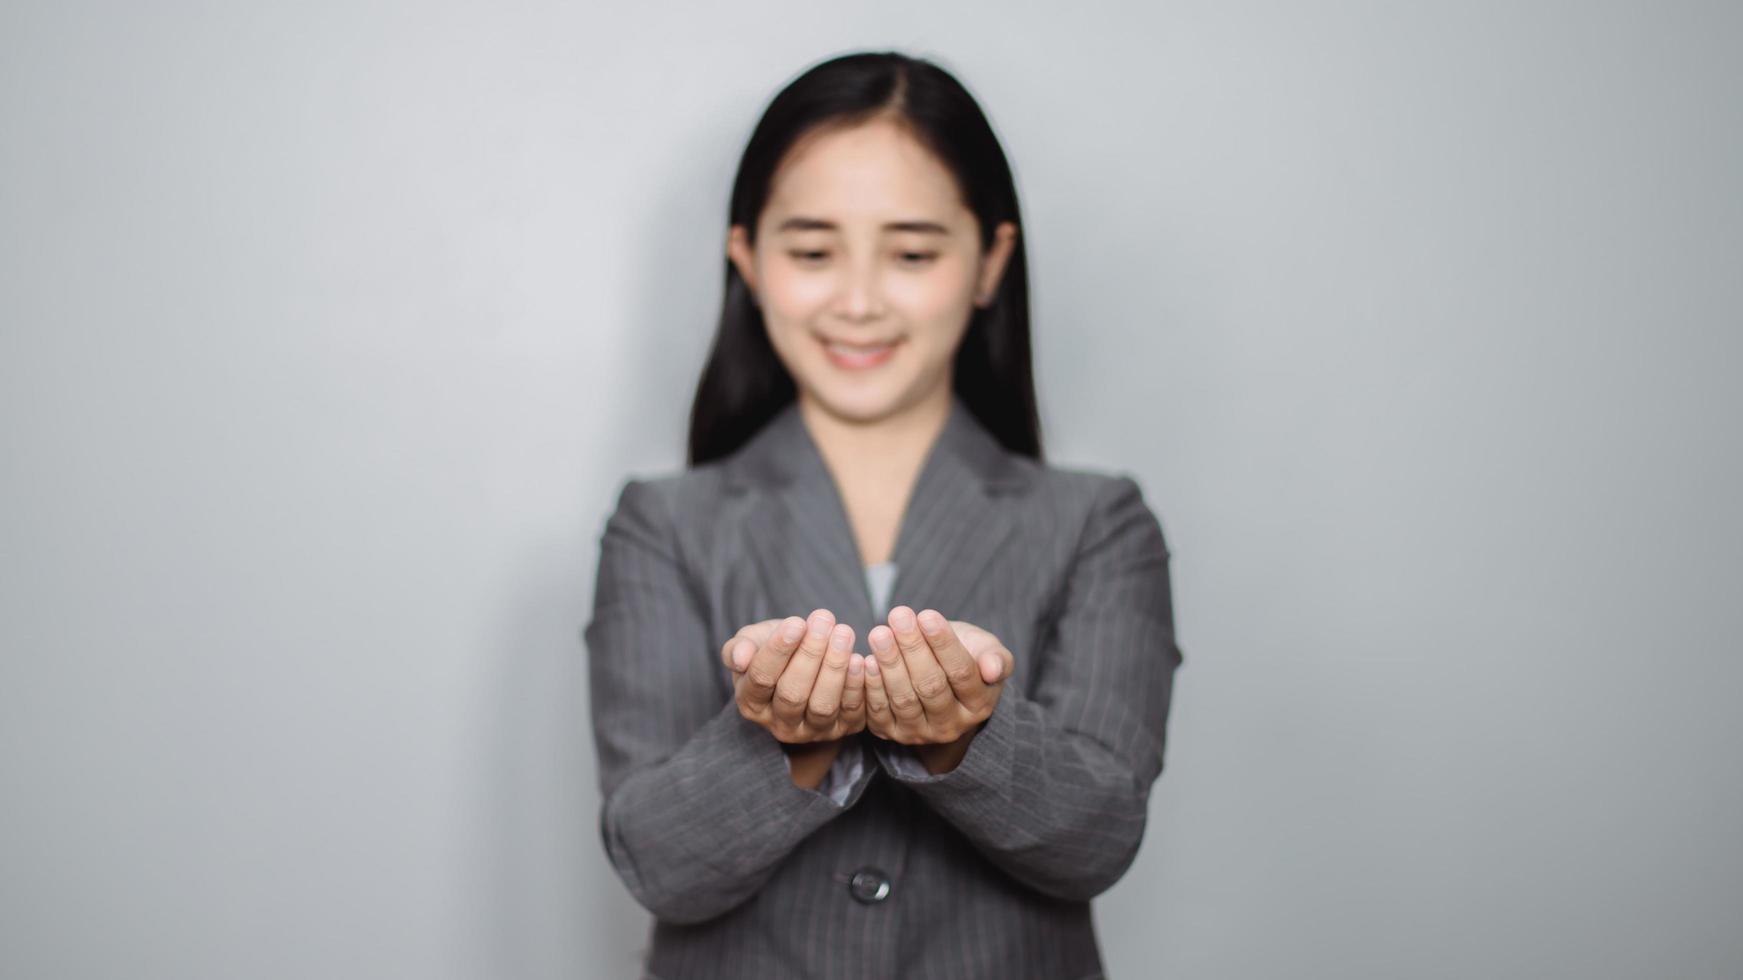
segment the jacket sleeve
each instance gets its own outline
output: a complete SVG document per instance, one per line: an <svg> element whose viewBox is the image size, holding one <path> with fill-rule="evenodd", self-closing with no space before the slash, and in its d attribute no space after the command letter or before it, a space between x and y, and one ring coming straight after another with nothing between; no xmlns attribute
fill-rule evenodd
<svg viewBox="0 0 1743 980"><path fill-rule="evenodd" d="M690 924L715 917L746 901L771 877L781 860L810 833L857 802L876 767L865 766L842 802L793 784L785 753L771 732L739 715L718 651L727 638L708 635L702 603L684 571L659 486L633 478L625 484L602 534L592 614L581 635L588 657L592 722L601 794L600 832L610 861L635 899L660 919Z"/></svg>
<svg viewBox="0 0 1743 980"><path fill-rule="evenodd" d="M908 746L879 740L873 752L889 777L912 789L1008 874L1034 889L1064 899L1087 900L1110 888L1133 862L1145 827L1149 792L1162 767L1165 730L1175 669L1183 661L1174 634L1167 550L1160 526L1131 477L1117 476L1106 481L1080 540L1063 608L1031 674L1029 694L1008 685L956 768L938 775L927 773Z"/></svg>

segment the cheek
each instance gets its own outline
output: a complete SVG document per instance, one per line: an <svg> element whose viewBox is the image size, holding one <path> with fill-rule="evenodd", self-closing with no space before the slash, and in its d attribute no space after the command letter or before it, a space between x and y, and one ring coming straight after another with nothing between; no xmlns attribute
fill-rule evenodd
<svg viewBox="0 0 1743 980"><path fill-rule="evenodd" d="M761 298L765 309L787 319L798 319L813 315L827 304L833 292L833 286L829 276L795 270L781 263L764 270Z"/></svg>
<svg viewBox="0 0 1743 980"><path fill-rule="evenodd" d="M934 357L948 358L961 338L973 310L971 286L965 278L942 276L913 276L891 287L887 295L892 306L909 328L913 339Z"/></svg>
<svg viewBox="0 0 1743 980"><path fill-rule="evenodd" d="M974 286L972 261L953 253L946 253L932 267L920 272L892 272L885 281L885 294L893 305L905 312L913 322L956 319L971 306Z"/></svg>
<svg viewBox="0 0 1743 980"><path fill-rule="evenodd" d="M821 277L798 275L787 269L772 268L764 270L759 298L762 312L771 345L790 373L800 377L815 369L811 364L822 360L821 353L811 339L809 324L814 322L827 301L829 292Z"/></svg>
<svg viewBox="0 0 1743 980"><path fill-rule="evenodd" d="M765 306L764 319L769 341L782 365L794 378L805 378L818 371L823 360L822 353L818 350L802 320L781 315Z"/></svg>
<svg viewBox="0 0 1743 980"><path fill-rule="evenodd" d="M960 317L971 305L971 295L966 288L955 282L939 280L924 280L919 276L892 286L886 294L893 309L899 311L904 319L912 323L948 322Z"/></svg>

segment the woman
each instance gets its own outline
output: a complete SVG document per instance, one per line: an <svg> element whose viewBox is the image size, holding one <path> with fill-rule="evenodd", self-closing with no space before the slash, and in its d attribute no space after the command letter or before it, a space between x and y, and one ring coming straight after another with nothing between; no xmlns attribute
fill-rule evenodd
<svg viewBox="0 0 1743 980"><path fill-rule="evenodd" d="M1013 177L989 124L964 87L936 65L891 53L861 53L815 65L770 103L743 154L730 205L724 312L692 407L688 469L626 482L603 532L594 611L586 628L605 849L632 895L655 915L646 974L657 977L1097 977L1103 972L1088 902L1122 876L1141 842L1149 790L1160 772L1173 673L1181 659L1173 634L1167 552L1160 526L1131 478L1043 464L1032 380L1025 271Z"/></svg>

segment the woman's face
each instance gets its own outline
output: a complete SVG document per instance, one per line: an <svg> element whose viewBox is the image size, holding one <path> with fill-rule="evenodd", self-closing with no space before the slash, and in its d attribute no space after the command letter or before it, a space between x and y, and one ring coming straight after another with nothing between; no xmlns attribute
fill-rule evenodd
<svg viewBox="0 0 1743 980"><path fill-rule="evenodd" d="M727 253L758 299L772 346L801 392L838 417L870 422L948 393L954 356L975 305L989 305L1015 240L1015 225L1001 224L987 253L980 252L977 219L962 201L948 169L891 121L880 120L847 129L816 133L798 142L779 167L751 249L743 226L732 226Z"/></svg>

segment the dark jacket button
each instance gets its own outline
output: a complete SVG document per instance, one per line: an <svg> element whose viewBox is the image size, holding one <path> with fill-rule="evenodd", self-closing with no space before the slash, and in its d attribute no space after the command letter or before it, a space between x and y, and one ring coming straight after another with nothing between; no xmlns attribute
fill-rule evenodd
<svg viewBox="0 0 1743 980"><path fill-rule="evenodd" d="M848 890L854 899L865 904L874 904L885 900L891 892L891 880L881 869L868 866L856 870L849 879Z"/></svg>

